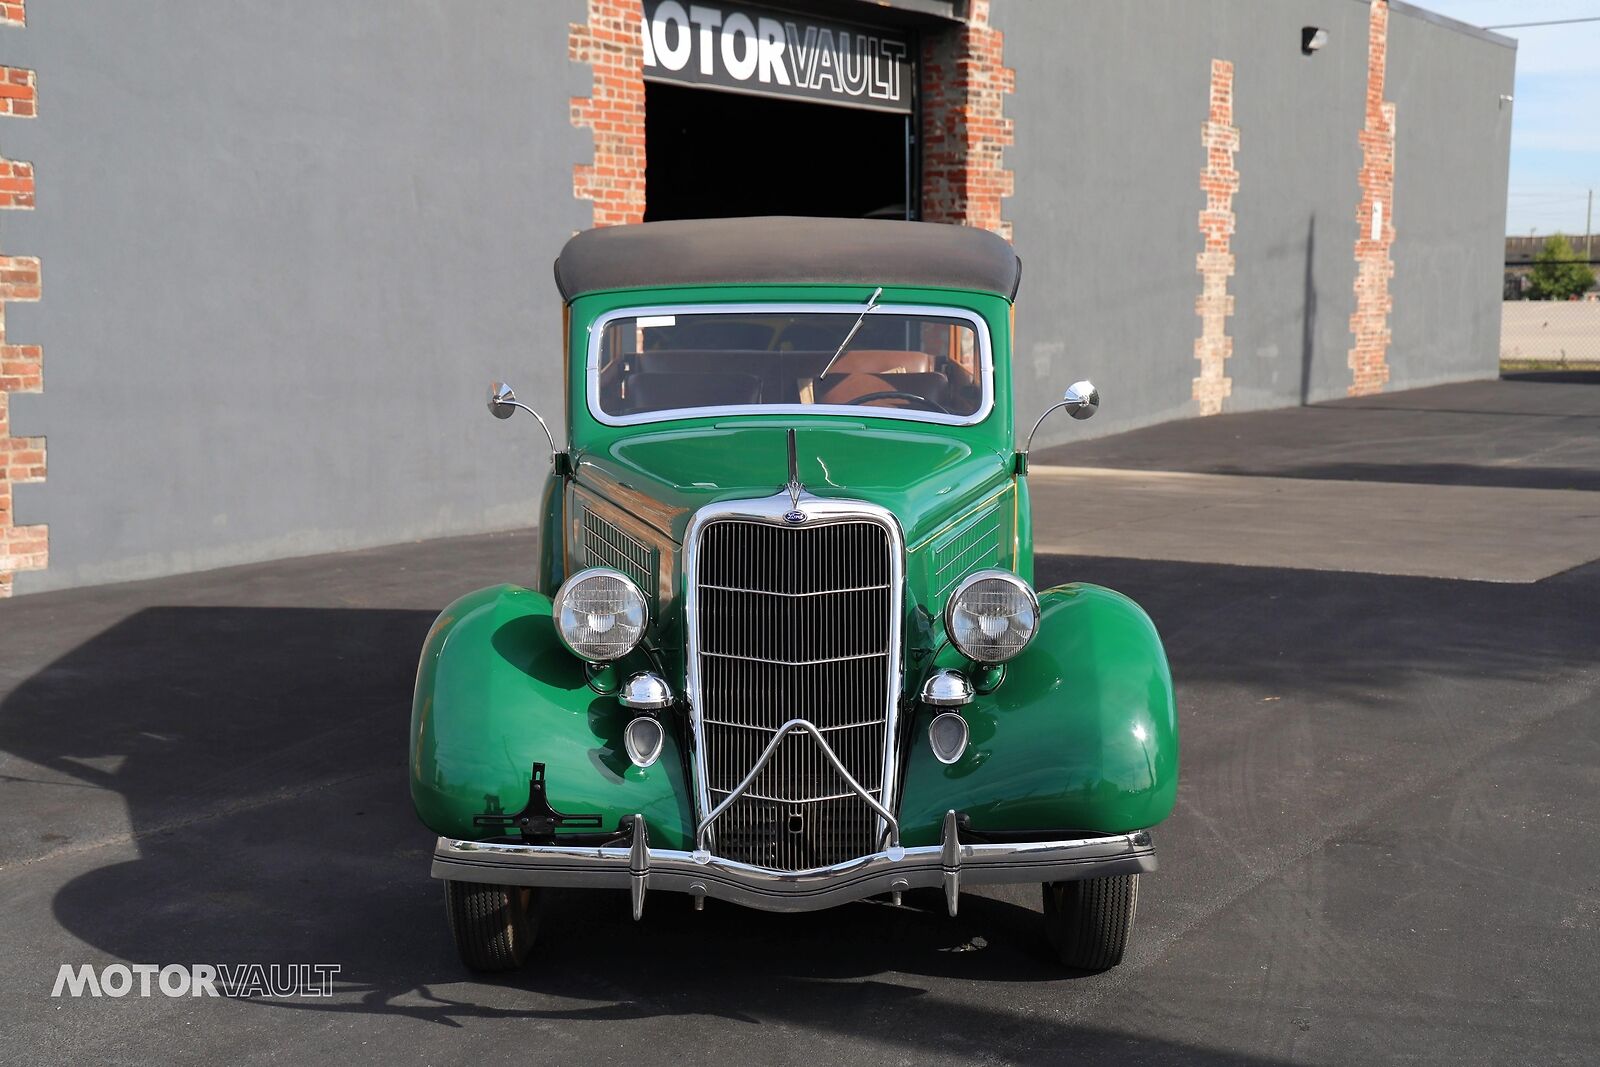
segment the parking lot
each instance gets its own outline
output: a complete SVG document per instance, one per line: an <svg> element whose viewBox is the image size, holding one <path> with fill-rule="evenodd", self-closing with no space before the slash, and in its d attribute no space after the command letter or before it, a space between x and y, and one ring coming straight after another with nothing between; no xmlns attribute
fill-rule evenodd
<svg viewBox="0 0 1600 1067"><path fill-rule="evenodd" d="M1593 1063L1600 1034L1600 561L1600 380L1562 377L1440 387L1299 409L1193 420L1069 446L1034 457L1041 585L1082 579L1122 589L1144 604L1163 633L1178 687L1184 763L1176 815L1155 833L1162 869L1144 881L1131 958L1105 975L1064 974L1047 958L1036 886L972 891L950 919L937 892L792 917L654 894L636 925L624 894L551 893L536 959L511 980L477 980L458 966L405 782L406 725L417 650L437 610L462 591L530 573L533 540L524 534L450 540L17 598L0 607L0 1060L78 1063L104 1060L490 1062L1067 1062L1115 1058L1128 1063ZM321 961L342 968L327 999L52 999L60 964Z"/></svg>

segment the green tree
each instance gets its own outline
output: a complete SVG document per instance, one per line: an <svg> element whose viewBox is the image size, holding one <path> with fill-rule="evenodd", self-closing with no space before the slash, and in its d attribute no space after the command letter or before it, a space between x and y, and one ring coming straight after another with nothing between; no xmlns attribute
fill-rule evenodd
<svg viewBox="0 0 1600 1067"><path fill-rule="evenodd" d="M1579 261L1578 254L1564 235L1558 233L1548 238L1535 257L1529 280L1529 295L1532 299L1551 300L1566 300L1585 292L1596 284L1595 272L1587 265Z"/></svg>

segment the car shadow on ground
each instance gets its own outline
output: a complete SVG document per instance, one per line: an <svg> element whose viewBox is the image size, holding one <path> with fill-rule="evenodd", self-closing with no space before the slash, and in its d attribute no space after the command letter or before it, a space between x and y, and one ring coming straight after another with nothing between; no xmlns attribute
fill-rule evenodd
<svg viewBox="0 0 1600 1067"><path fill-rule="evenodd" d="M426 876L431 839L411 814L405 776L406 727L415 657L433 614L414 611L218 607L142 609L36 672L0 701L0 750L121 797L138 855L79 873L54 894L53 916L69 934L110 955L134 962L335 962L344 995L329 1001L262 1001L263 1008L401 1017L455 1026L497 1017L604 1021L678 1015L785 1024L852 1035L881 1028L887 1041L930 1052L1005 1047L1007 1058L1056 1062L1065 1049L1203 1061L1239 1058L1013 1012L1002 995L973 1000L926 994L932 985L1062 981L1064 1003L1081 987L1053 965L1043 944L1036 886L965 894L958 917L946 917L938 892L909 894L904 909L870 901L812 915L769 915L711 902L702 914L674 894L651 895L644 926L629 921L625 893L549 893L537 960L524 972L479 987L458 965L448 939L439 888ZM1589 616L1599 573L1593 565L1532 587L1171 563L1058 557L1039 561L1041 586L1088 574L1143 601L1163 630L1181 687L1220 680L1269 692L1310 686L1372 701L1418 672L1447 671L1528 678L1595 659ZM38 839L17 858L81 865L107 829L67 820L29 825L26 811L13 816ZM539 994L535 1007L510 1002L496 986Z"/></svg>

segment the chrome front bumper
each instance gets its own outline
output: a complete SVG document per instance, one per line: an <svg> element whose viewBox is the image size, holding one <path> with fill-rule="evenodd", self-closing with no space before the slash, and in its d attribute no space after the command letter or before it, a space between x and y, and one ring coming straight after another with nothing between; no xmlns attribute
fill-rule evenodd
<svg viewBox="0 0 1600 1067"><path fill-rule="evenodd" d="M857 899L915 888L943 887L949 912L954 916L962 885L1061 881L1154 871L1157 865L1149 831L1093 838L1025 843L962 843L953 810L945 817L941 846L895 847L829 867L800 872L773 871L699 852L650 848L642 817L634 817L635 833L631 847L592 847L484 843L440 837L431 870L434 878L511 885L629 889L638 919L648 890L664 890L716 898L767 911L810 911Z"/></svg>

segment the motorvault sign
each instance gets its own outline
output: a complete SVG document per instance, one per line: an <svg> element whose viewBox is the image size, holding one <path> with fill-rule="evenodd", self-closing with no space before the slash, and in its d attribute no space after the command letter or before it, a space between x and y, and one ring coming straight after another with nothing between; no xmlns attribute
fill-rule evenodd
<svg viewBox="0 0 1600 1067"><path fill-rule="evenodd" d="M644 0L641 24L645 78L755 94L800 98L866 109L904 113L911 112L913 70L909 38L891 31L828 21L741 4L686 4L676 0Z"/></svg>

